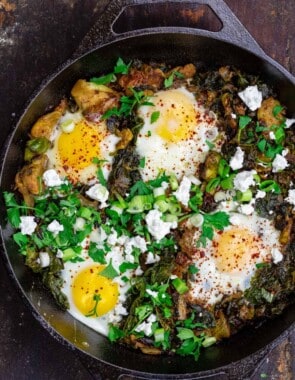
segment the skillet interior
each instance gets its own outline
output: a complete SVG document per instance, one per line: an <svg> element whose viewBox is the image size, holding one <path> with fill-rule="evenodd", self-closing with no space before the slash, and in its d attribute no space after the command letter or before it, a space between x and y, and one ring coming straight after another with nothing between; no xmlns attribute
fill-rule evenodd
<svg viewBox="0 0 295 380"><path fill-rule="evenodd" d="M47 110L48 105L56 105L62 96L68 94L71 87L78 78L89 77L99 72L111 70L116 59L120 56L127 60L137 58L147 61L153 60L166 62L175 65L190 62L201 63L209 67L227 64L234 65L248 72L260 75L266 82L274 85L283 104L287 106L289 113L288 117L295 116L295 82L286 77L280 70L266 60L233 45L215 39L184 33L154 34L126 38L104 46L89 53L68 66L58 74L45 86L28 107L5 149L1 174L1 189L6 190L11 190L15 174L22 164L22 155L26 134L33 122ZM197 364L191 358L173 357L150 357L110 343L106 339L74 319L70 315L59 310L47 292L28 269L24 267L22 257L16 254L16 247L10 240L11 231L5 224L5 211L2 203L1 218L2 232L8 264L13 275L35 311L43 317L46 322L72 345L98 359L122 368L149 373L166 374L183 374L194 373L224 366L241 359L255 352L271 342L294 323L295 307L291 307L280 317L267 322L257 329L243 331L228 341L203 351Z"/></svg>

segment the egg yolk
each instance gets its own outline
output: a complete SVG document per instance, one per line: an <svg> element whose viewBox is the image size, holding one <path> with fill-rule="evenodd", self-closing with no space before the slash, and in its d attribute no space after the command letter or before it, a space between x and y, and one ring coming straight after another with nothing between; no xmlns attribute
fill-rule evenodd
<svg viewBox="0 0 295 380"><path fill-rule="evenodd" d="M83 169L91 164L94 157L100 157L100 143L103 139L105 134L97 128L90 125L85 121L81 121L75 125L75 127L73 131L69 133L61 133L58 142L58 150L59 158L64 169L70 168L78 172L79 170Z"/></svg>
<svg viewBox="0 0 295 380"><path fill-rule="evenodd" d="M196 112L193 101L186 95L178 89L175 89L157 96L155 107L160 112L158 120L155 123L155 129L157 134L166 141L174 143L180 141L192 138L196 128Z"/></svg>
<svg viewBox="0 0 295 380"><path fill-rule="evenodd" d="M101 316L105 314L114 308L117 302L119 294L118 284L111 281L110 279L99 274L106 266L92 266L81 271L75 278L72 284L72 293L74 304L82 314L86 316L88 315L92 317Z"/></svg>
<svg viewBox="0 0 295 380"><path fill-rule="evenodd" d="M231 227L231 229L221 232L218 239L214 243L216 268L221 272L229 272L235 274L237 274L248 268L255 259L259 258L259 253L263 243L259 237L254 235L246 228Z"/></svg>

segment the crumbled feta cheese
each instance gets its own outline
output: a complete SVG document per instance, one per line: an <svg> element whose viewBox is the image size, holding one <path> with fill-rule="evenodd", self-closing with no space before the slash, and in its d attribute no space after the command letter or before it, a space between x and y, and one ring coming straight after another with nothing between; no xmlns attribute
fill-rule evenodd
<svg viewBox="0 0 295 380"><path fill-rule="evenodd" d="M187 177L191 182L193 184L197 186L198 186L202 183L201 182L198 178L193 175L188 175Z"/></svg>
<svg viewBox="0 0 295 380"><path fill-rule="evenodd" d="M187 207L188 203L190 197L190 193L191 181L188 177L184 176L180 184L178 189L173 193L179 202L180 202Z"/></svg>
<svg viewBox="0 0 295 380"><path fill-rule="evenodd" d="M48 170L44 172L42 177L44 182L47 187L52 187L61 186L64 182L60 177L56 171L57 170L51 169Z"/></svg>
<svg viewBox="0 0 295 380"><path fill-rule="evenodd" d="M239 96L246 105L251 111L254 111L261 107L262 99L262 92L259 91L257 85L253 85L255 86L249 86L245 89L237 94L239 95Z"/></svg>
<svg viewBox="0 0 295 380"><path fill-rule="evenodd" d="M135 270L134 275L136 276L140 276L144 273L142 269L139 267Z"/></svg>
<svg viewBox="0 0 295 380"><path fill-rule="evenodd" d="M284 155L276 154L276 156L272 163L272 171L275 173L283 170L287 167L289 166L289 165Z"/></svg>
<svg viewBox="0 0 295 380"><path fill-rule="evenodd" d="M233 113L231 113L231 117L234 119L238 118L237 117L237 115Z"/></svg>
<svg viewBox="0 0 295 380"><path fill-rule="evenodd" d="M285 125L285 128L289 128L295 123L295 119L290 119L286 118L285 123L286 127Z"/></svg>
<svg viewBox="0 0 295 380"><path fill-rule="evenodd" d="M289 189L288 194L288 198L287 196L285 200L289 203L294 206L294 210L295 208L295 189Z"/></svg>
<svg viewBox="0 0 295 380"><path fill-rule="evenodd" d="M144 335L148 336L152 335L152 323L156 321L156 316L155 314L151 314L148 318L147 321L145 321L136 327L135 331L138 332L143 332L144 334Z"/></svg>
<svg viewBox="0 0 295 380"><path fill-rule="evenodd" d="M234 179L234 188L239 191L244 192L248 190L250 186L255 185L255 182L253 176L257 172L253 170L250 171L245 171L238 173Z"/></svg>
<svg viewBox="0 0 295 380"><path fill-rule="evenodd" d="M255 199L261 199L265 197L266 196L266 192L264 191L258 190L255 196Z"/></svg>
<svg viewBox="0 0 295 380"><path fill-rule="evenodd" d="M91 187L86 191L86 195L87 195L92 199L99 201L101 203L100 208L103 208L107 206L107 205L106 201L108 200L109 192L106 187L100 184L95 184L95 185Z"/></svg>
<svg viewBox="0 0 295 380"><path fill-rule="evenodd" d="M273 263L276 264L282 261L283 259L283 254L276 248L272 248L271 252L273 260Z"/></svg>
<svg viewBox="0 0 295 380"><path fill-rule="evenodd" d="M63 251L59 249L58 248L56 255L57 258L63 258Z"/></svg>
<svg viewBox="0 0 295 380"><path fill-rule="evenodd" d="M91 232L89 237L91 242L96 243L101 243L107 239L107 235L103 228L101 227L97 229L95 229Z"/></svg>
<svg viewBox="0 0 295 380"><path fill-rule="evenodd" d="M127 254L131 254L133 250L133 248L137 248L140 249L141 253L142 253L146 252L147 248L146 242L145 239L139 236L134 236L136 237L128 238L127 238L124 245L126 255Z"/></svg>
<svg viewBox="0 0 295 380"><path fill-rule="evenodd" d="M147 289L146 292L148 294L152 297L155 298L158 296L158 292L154 291L150 289Z"/></svg>
<svg viewBox="0 0 295 380"><path fill-rule="evenodd" d="M250 215L254 212L254 208L252 204L250 203L248 204L242 204L239 206L239 210L242 214L246 215Z"/></svg>
<svg viewBox="0 0 295 380"><path fill-rule="evenodd" d="M234 214L232 215L231 215L229 220L232 225L237 225L237 226L241 225L241 218L239 214Z"/></svg>
<svg viewBox="0 0 295 380"><path fill-rule="evenodd" d="M233 157L231 157L230 162L230 166L232 169L233 170L237 170L242 168L243 166L244 157L244 153L240 147L237 147L237 149Z"/></svg>
<svg viewBox="0 0 295 380"><path fill-rule="evenodd" d="M176 228L177 226L177 222L164 222L161 218L162 214L160 211L156 210L150 210L146 216L145 215L145 219L149 233L158 241L159 241L167 235L170 231L170 229Z"/></svg>
<svg viewBox="0 0 295 380"><path fill-rule="evenodd" d="M269 133L269 137L271 140L275 140L276 139L275 135L273 131L270 131Z"/></svg>
<svg viewBox="0 0 295 380"><path fill-rule="evenodd" d="M82 231L84 229L85 223L86 222L84 218L80 217L77 217L75 223L73 227L75 231Z"/></svg>
<svg viewBox="0 0 295 380"><path fill-rule="evenodd" d="M112 231L110 235L109 235L107 239L107 243L112 246L116 245L118 237L118 235L116 231L117 230L112 229Z"/></svg>
<svg viewBox="0 0 295 380"><path fill-rule="evenodd" d="M53 220L47 227L47 229L48 231L53 233L54 237L55 236L60 232L64 230L64 229L63 225L58 222L57 220Z"/></svg>
<svg viewBox="0 0 295 380"><path fill-rule="evenodd" d="M178 278L178 276L173 274L171 276L170 274L170 279L173 280L177 278Z"/></svg>
<svg viewBox="0 0 295 380"><path fill-rule="evenodd" d="M37 226L37 224L35 221L33 216L21 216L20 218L21 222L19 228L21 229L21 233L25 235L32 235L32 234L35 230Z"/></svg>
<svg viewBox="0 0 295 380"><path fill-rule="evenodd" d="M48 267L50 264L50 257L48 253L48 252L43 251L39 253L40 266L43 268Z"/></svg>
<svg viewBox="0 0 295 380"><path fill-rule="evenodd" d="M156 254L151 253L153 252L148 252L145 263L148 265L148 264L152 264L157 262L160 261L160 256Z"/></svg>

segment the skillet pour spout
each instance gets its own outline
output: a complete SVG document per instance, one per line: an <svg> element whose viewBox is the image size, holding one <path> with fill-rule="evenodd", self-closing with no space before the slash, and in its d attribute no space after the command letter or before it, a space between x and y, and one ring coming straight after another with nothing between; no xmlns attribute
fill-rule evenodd
<svg viewBox="0 0 295 380"><path fill-rule="evenodd" d="M93 76L101 72L111 71L114 63L120 55L127 61L139 58L144 61L166 62L174 67L190 61L204 67L211 68L223 65L234 65L244 71L259 75L267 83L274 86L282 103L286 105L290 113L288 117L295 117L295 78L276 62L267 56L222 0L197 1L117 0L111 2L100 19L88 33L72 59L53 75L51 79L43 83L39 91L24 112L12 134L6 143L2 155L1 188L10 191L15 175L22 164L22 154L27 133L35 120L45 112L48 104L57 105L62 97L69 93L76 80ZM264 323L257 329L245 329L227 341L203 351L198 362L189 358L161 356L146 356L122 346L112 344L105 338L58 309L43 287L23 264L22 256L14 254L16 250L11 238L12 231L6 224L3 216L5 212L2 207L1 229L2 243L8 269L31 308L33 313L40 322L54 337L74 350L93 375L106 379L195 379L208 377L212 379L233 379L242 378L276 344L294 328L294 307L290 307L283 315ZM196 15L198 10L209 7L214 31L205 29L196 29L193 20L186 15ZM178 26L171 25L171 14L182 12L183 17L178 18ZM126 20L130 20L127 26Z"/></svg>

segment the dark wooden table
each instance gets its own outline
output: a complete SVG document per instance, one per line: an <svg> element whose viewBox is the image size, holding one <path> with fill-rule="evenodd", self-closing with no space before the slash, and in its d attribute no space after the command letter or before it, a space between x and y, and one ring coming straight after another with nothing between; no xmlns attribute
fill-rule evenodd
<svg viewBox="0 0 295 380"><path fill-rule="evenodd" d="M109 1L105 0L0 0L0 125L2 136L7 134L19 115L26 101L44 78L73 54L81 39L95 22ZM55 340L38 324L24 304L8 276L4 266L0 260L0 379L74 379L92 379L93 377L85 366L74 353L62 346ZM226 0L226 2L268 55L276 60L295 75L295 32L294 28L295 8L295 0ZM263 378L261 374L265 374L267 379L284 380L293 379L295 372L295 332L293 331L262 360L255 372L244 377L256 380ZM2 146L3 137L0 142Z"/></svg>

